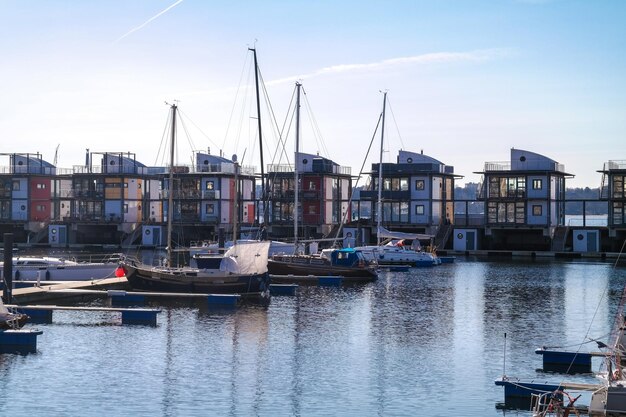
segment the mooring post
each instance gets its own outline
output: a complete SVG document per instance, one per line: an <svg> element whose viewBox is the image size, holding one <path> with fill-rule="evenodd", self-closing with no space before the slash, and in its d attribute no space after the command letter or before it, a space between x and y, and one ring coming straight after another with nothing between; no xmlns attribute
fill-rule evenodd
<svg viewBox="0 0 626 417"><path fill-rule="evenodd" d="M4 258L3 276L4 282L4 302L7 304L12 304L12 291L13 287L12 278L13 271L12 270L13 263L12 262L13 238L13 233L5 233L3 236Z"/></svg>

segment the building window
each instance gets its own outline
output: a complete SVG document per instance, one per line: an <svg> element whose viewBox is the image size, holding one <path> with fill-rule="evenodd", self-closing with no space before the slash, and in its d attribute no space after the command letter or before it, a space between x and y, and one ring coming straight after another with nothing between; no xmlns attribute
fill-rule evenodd
<svg viewBox="0 0 626 417"><path fill-rule="evenodd" d="M418 215L423 215L424 213L424 205L416 205L415 208L415 214Z"/></svg>
<svg viewBox="0 0 626 417"><path fill-rule="evenodd" d="M415 183L415 190L424 190L425 186L425 184L424 180L416 180Z"/></svg>
<svg viewBox="0 0 626 417"><path fill-rule="evenodd" d="M129 210L128 204L123 204L123 211L124 213L128 213L128 208Z"/></svg>
<svg viewBox="0 0 626 417"><path fill-rule="evenodd" d="M46 206L44 205L37 205L36 207L36 211L41 212L47 211L46 210Z"/></svg>
<svg viewBox="0 0 626 417"><path fill-rule="evenodd" d="M39 183L36 185L37 189L46 189L46 184L42 183Z"/></svg>
<svg viewBox="0 0 626 417"><path fill-rule="evenodd" d="M18 181L13 181L12 186L12 190L15 191L19 191L20 189L20 182Z"/></svg>
<svg viewBox="0 0 626 417"><path fill-rule="evenodd" d="M206 184L206 190L214 190L214 182L212 181L207 181Z"/></svg>
<svg viewBox="0 0 626 417"><path fill-rule="evenodd" d="M316 183L313 181L309 181L309 190L316 190Z"/></svg>
<svg viewBox="0 0 626 417"><path fill-rule="evenodd" d="M533 190L541 190L542 188L542 180L540 179L533 179Z"/></svg>
<svg viewBox="0 0 626 417"><path fill-rule="evenodd" d="M214 204L206 204L205 207L205 213L208 214L214 214ZM208 186L208 183L207 184Z"/></svg>
<svg viewBox="0 0 626 417"><path fill-rule="evenodd" d="M542 206L540 205L533 205L533 216L542 216Z"/></svg>
<svg viewBox="0 0 626 417"><path fill-rule="evenodd" d="M312 205L308 207L308 213L309 215L313 215L317 214L317 207Z"/></svg>

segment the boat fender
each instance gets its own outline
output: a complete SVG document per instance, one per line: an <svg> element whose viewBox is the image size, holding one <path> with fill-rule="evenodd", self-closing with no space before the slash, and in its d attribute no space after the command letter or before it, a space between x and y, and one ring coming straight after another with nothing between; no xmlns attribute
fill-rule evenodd
<svg viewBox="0 0 626 417"><path fill-rule="evenodd" d="M14 279L17 280L19 280L20 275L20 271L18 270L16 270L14 275Z"/></svg>
<svg viewBox="0 0 626 417"><path fill-rule="evenodd" d="M48 270L46 270L45 276L45 280L48 281L50 280L50 271Z"/></svg>

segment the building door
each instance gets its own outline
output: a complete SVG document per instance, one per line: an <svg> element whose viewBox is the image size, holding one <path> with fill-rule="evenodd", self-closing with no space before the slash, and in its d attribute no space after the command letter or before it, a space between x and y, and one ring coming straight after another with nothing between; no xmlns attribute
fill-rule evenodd
<svg viewBox="0 0 626 417"><path fill-rule="evenodd" d="M598 241L597 243L598 237L598 233L594 231L594 232L589 231L587 234L587 252L597 252L598 250Z"/></svg>
<svg viewBox="0 0 626 417"><path fill-rule="evenodd" d="M475 250L475 232L473 231L467 231L466 234L466 250Z"/></svg>

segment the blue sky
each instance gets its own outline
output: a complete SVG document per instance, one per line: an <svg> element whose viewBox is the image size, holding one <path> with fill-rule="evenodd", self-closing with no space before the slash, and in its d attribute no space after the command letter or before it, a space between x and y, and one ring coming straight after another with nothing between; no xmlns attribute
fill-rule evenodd
<svg viewBox="0 0 626 417"><path fill-rule="evenodd" d="M83 163L86 148L96 152L132 152L146 165L163 163L160 149L168 108L163 102L177 100L188 122L190 140L179 138L179 163L190 163L191 148L240 155L245 165L259 165L254 116L250 101L249 46L256 45L261 71L276 118L283 124L297 79L303 83L307 99L307 111L303 112L301 151L321 154L357 173L365 159L367 168L378 159L378 142L366 161L365 156L382 104L381 90L387 91L392 111L387 119L385 161L393 162L399 149L424 153L454 167L462 182L480 180L479 172L486 161L507 161L512 147L541 153L565 165L566 171L576 176L567 186L598 187L602 177L597 172L607 160L626 160L626 1L539 0L323 1L104 1L0 1L0 50L2 54L0 113L1 152L39 152L51 163L59 144L58 166L66 168ZM278 139L264 126L266 162L287 162L274 157ZM287 153L293 153L293 133L287 136Z"/></svg>

